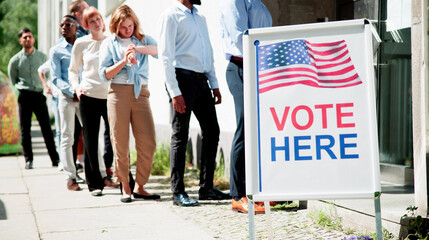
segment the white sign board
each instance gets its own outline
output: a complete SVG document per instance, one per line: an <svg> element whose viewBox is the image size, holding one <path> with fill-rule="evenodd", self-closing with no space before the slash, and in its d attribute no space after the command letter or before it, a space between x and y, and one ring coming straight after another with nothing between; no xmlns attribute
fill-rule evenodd
<svg viewBox="0 0 429 240"><path fill-rule="evenodd" d="M244 89L245 117L246 181L247 195L252 195L255 201L276 200L338 199L347 198L374 198L374 194L380 192L378 150L375 103L374 77L370 26L364 19L358 20L300 25L249 30L244 39Z"/></svg>

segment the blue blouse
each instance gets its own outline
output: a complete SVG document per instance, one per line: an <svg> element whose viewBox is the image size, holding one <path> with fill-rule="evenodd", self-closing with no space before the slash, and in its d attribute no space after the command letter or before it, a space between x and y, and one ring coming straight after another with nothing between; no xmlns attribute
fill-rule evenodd
<svg viewBox="0 0 429 240"><path fill-rule="evenodd" d="M107 81L112 79L106 79L105 72L108 67L112 66L118 62L123 60L123 56L121 53L121 47L120 37L113 34L105 39L102 43L100 47L100 56L99 74L102 79ZM128 76L128 83L134 83L134 88L135 98L137 99L140 93L141 87L148 84L148 55L136 53L136 59L138 63L132 66L127 63L124 67L113 79L122 75L127 74ZM131 40L135 46L157 45L157 42L151 37L145 34L143 41L138 40L135 36L131 36ZM156 58L159 56L153 56Z"/></svg>

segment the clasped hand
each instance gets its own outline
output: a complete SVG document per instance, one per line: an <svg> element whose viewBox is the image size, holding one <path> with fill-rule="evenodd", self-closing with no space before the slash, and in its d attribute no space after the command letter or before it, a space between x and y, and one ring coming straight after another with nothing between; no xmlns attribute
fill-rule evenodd
<svg viewBox="0 0 429 240"><path fill-rule="evenodd" d="M127 49L125 54L126 62L132 65L133 67L133 65L138 63L136 59L136 46L134 44L130 44Z"/></svg>

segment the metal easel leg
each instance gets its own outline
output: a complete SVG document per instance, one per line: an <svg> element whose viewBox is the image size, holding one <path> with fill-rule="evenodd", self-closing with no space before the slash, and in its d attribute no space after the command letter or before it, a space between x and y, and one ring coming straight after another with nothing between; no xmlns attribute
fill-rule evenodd
<svg viewBox="0 0 429 240"><path fill-rule="evenodd" d="M381 213L380 192L375 194L376 195L374 199L375 212L376 228L376 234L377 240L382 240L383 238L382 224Z"/></svg>
<svg viewBox="0 0 429 240"><path fill-rule="evenodd" d="M254 207L253 196L251 195L249 195L247 196L248 200L248 209L249 227L249 240L255 240L255 229L254 214L255 216Z"/></svg>

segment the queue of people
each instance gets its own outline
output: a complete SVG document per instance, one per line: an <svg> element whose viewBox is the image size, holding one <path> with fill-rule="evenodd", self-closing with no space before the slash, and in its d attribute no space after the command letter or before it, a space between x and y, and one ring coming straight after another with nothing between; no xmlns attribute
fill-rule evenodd
<svg viewBox="0 0 429 240"><path fill-rule="evenodd" d="M226 77L230 91L234 98L237 126L231 150L231 195L218 190L213 184L216 157L220 132L215 105L223 102L215 72L213 55L206 20L193 5L201 5L201 0L178 0L162 14L158 41L143 32L136 14L129 6L123 5L114 10L108 28L112 34L108 37L104 33L106 27L99 11L82 0L76 0L70 4L70 15L65 15L59 24L62 36L59 41L50 51L49 68L39 68L48 58L34 47L34 39L29 29L23 29L18 33L23 50L12 58L9 65L9 75L20 92L19 103L22 135L26 168L32 169L32 160L30 126L31 114L35 111L54 167L61 163L66 174L66 188L72 191L80 190L76 166L76 154L74 150L81 126L83 130L85 181L92 196L102 196L104 187L121 187L121 202L128 203L135 199L157 200L160 196L146 191L144 187L149 178L156 146L155 127L149 100L149 56L160 59L163 65L166 88L173 110L171 123L172 129L170 158L171 178L171 188L173 195L173 204L186 207L199 205L198 201L189 197L185 190L184 180L185 158L191 112L195 115L201 127L202 147L198 200L213 200L232 199L232 210L247 213L248 205L245 194L244 156L243 73L242 33L250 28L271 26L271 16L261 0L221 0L221 27L226 58L229 62ZM51 129L43 90L47 93L55 92L57 111L54 115L57 130L58 154ZM136 142L137 159L135 180L130 172L129 145L130 125ZM99 136L101 118L105 124L104 156L99 156ZM51 70L53 88L49 88L43 74ZM112 182L109 171L113 161L117 183ZM255 204L256 213L263 213L265 207ZM38 107L27 103L37 99ZM39 80L37 72L38 67L41 74Z"/></svg>

